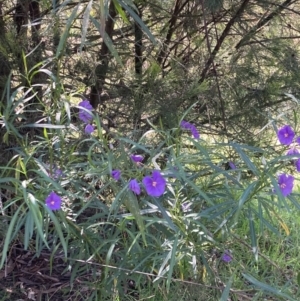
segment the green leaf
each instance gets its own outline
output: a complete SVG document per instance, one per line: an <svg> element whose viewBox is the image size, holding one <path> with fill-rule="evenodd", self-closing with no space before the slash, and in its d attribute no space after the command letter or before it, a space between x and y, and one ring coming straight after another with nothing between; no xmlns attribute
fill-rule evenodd
<svg viewBox="0 0 300 301"><path fill-rule="evenodd" d="M256 279L252 276L248 274L242 273L243 277L253 284L254 285L261 289L265 291L281 297L291 301L297 301L297 300L275 288L267 284L261 282Z"/></svg>
<svg viewBox="0 0 300 301"><path fill-rule="evenodd" d="M48 248L49 248L48 244L46 240L46 236L45 236L43 231L44 227L43 220L39 205L37 201L33 195L29 193L27 194L24 188L24 198L26 198L28 207L31 213L31 217L32 217L34 222L36 226L37 231L40 237Z"/></svg>
<svg viewBox="0 0 300 301"><path fill-rule="evenodd" d="M221 298L220 297L219 301L228 301L229 299L229 295L230 291L233 281L233 274L229 279L227 283L226 282L226 286L222 293Z"/></svg>
<svg viewBox="0 0 300 301"><path fill-rule="evenodd" d="M38 124L39 123L35 123L33 124L29 124L25 126L20 126L20 128L25 127L41 128L58 129L64 129L68 128L68 126L62 125L45 124L40 123Z"/></svg>
<svg viewBox="0 0 300 301"><path fill-rule="evenodd" d="M92 8L93 0L90 0L87 6L83 15L82 28L81 37L80 52L81 52L83 47L85 43L86 36L89 23L90 17L90 13Z"/></svg>
<svg viewBox="0 0 300 301"><path fill-rule="evenodd" d="M65 101L64 100L64 105L66 113L68 117L68 120L71 121L71 115L70 106L69 102Z"/></svg>
<svg viewBox="0 0 300 301"><path fill-rule="evenodd" d="M175 240L174 240L171 252L171 257L169 266L169 270L168 273L166 287L167 285L167 292L169 292L171 281L173 274L173 272L175 264L176 255L178 240L179 233L178 231L175 237Z"/></svg>
<svg viewBox="0 0 300 301"><path fill-rule="evenodd" d="M250 234L252 249L252 251L255 257L255 260L258 261L258 256L257 239L256 235L255 226L253 220L251 209L249 206L249 220Z"/></svg>
<svg viewBox="0 0 300 301"><path fill-rule="evenodd" d="M231 144L236 150L240 156L252 172L257 176L259 175L259 172L255 166L249 158L243 151L239 145L234 143L231 143Z"/></svg>
<svg viewBox="0 0 300 301"><path fill-rule="evenodd" d="M117 0L113 0L114 5L116 10L123 20L124 22L125 23L129 25L130 23L130 22L127 17L124 11Z"/></svg>
<svg viewBox="0 0 300 301"><path fill-rule="evenodd" d="M26 217L25 227L24 238L24 249L27 250L29 245L29 240L32 238L34 230L34 222L31 211L28 211Z"/></svg>
<svg viewBox="0 0 300 301"><path fill-rule="evenodd" d="M128 191L124 201L124 203L126 207L131 213L133 215L140 230L145 244L147 247L147 244L145 234L145 226L141 215L139 209L139 205L136 196L130 191Z"/></svg>
<svg viewBox="0 0 300 301"><path fill-rule="evenodd" d="M164 255L164 259L162 263L158 272L158 273L157 277L152 281L154 282L158 280L162 277L163 277L166 272L168 271L169 267L170 266L166 267L166 266L168 262L172 255L172 251L171 249L165 257Z"/></svg>
<svg viewBox="0 0 300 301"><path fill-rule="evenodd" d="M21 204L15 213L10 221L8 229L6 233L4 244L2 251L2 255L0 265L0 269L2 269L2 268L7 256L8 248L11 242L12 242L13 236L12 234L16 224L19 218L19 214L21 210L22 209L23 209L25 203Z"/></svg>
<svg viewBox="0 0 300 301"><path fill-rule="evenodd" d="M65 51L65 47L67 38L68 38L70 29L77 16L77 12L80 5L79 3L73 10L71 15L68 19L68 21L66 25L66 27L60 39L59 44L57 48L56 54L56 58L59 59L61 58Z"/></svg>
<svg viewBox="0 0 300 301"><path fill-rule="evenodd" d="M61 224L58 220L54 213L53 213L45 204L44 207L49 215L54 224L55 230L55 231L58 235L60 239L60 241L62 245L65 255L65 257L67 257L68 247L67 248L67 243L65 239L62 231ZM65 223L64 223L65 225L67 224Z"/></svg>
<svg viewBox="0 0 300 301"><path fill-rule="evenodd" d="M241 197L240 198L238 205L239 210L241 210L241 209L246 201L249 200L249 194L251 198L251 192L252 192L254 187L256 186L257 182L258 181L255 181L249 185L243 193Z"/></svg>
<svg viewBox="0 0 300 301"><path fill-rule="evenodd" d="M106 255L105 264L108 265L110 264L111 257L113 252L115 248L115 243L112 243ZM110 270L106 265L104 271L105 279L107 279L109 270Z"/></svg>
<svg viewBox="0 0 300 301"><path fill-rule="evenodd" d="M300 271L297 276L297 283L299 287L300 285Z"/></svg>
<svg viewBox="0 0 300 301"><path fill-rule="evenodd" d="M112 54L119 64L123 66L121 58L120 58L116 49L114 46L112 41L109 36L108 36L105 31L104 36L103 40L111 53ZM90 18L93 23L98 30L101 35L102 30L101 26L97 20L91 16L90 17Z"/></svg>
<svg viewBox="0 0 300 301"><path fill-rule="evenodd" d="M173 222L169 215L165 209L161 204L161 201L156 199L154 196L153 198L152 198L154 202L157 206L162 214L165 220L168 224L171 229L175 231L178 231L178 228L177 227Z"/></svg>
<svg viewBox="0 0 300 301"><path fill-rule="evenodd" d="M153 36L148 28L138 15L125 3L121 1L120 2L121 6L131 15L135 22L137 22L141 28L148 36L153 44L155 44L157 43L155 37Z"/></svg>

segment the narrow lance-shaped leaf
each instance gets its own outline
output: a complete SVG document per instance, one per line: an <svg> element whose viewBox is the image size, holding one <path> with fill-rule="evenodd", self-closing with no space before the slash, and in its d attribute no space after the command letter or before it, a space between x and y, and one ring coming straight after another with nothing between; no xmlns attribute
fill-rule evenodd
<svg viewBox="0 0 300 301"><path fill-rule="evenodd" d="M121 17L122 19L126 24L130 24L130 22L127 17L124 11L117 0L113 0L114 5L116 10Z"/></svg>
<svg viewBox="0 0 300 301"><path fill-rule="evenodd" d="M71 15L69 18L64 31L59 42L56 53L56 58L60 59L64 52L64 49L67 38L68 38L70 29L77 15L77 11L79 6L78 4L73 10Z"/></svg>
<svg viewBox="0 0 300 301"><path fill-rule="evenodd" d="M145 234L145 226L142 217L139 210L139 205L137 200L135 196L132 192L128 191L128 192L125 198L124 203L126 207L131 213L134 217L139 228L141 232L145 245L147 245Z"/></svg>
<svg viewBox="0 0 300 301"><path fill-rule="evenodd" d="M153 44L156 44L156 40L154 36L152 34L148 28L138 15L125 3L121 1L120 2L121 6L131 15L135 22L137 22L141 28L148 36Z"/></svg>
<svg viewBox="0 0 300 301"><path fill-rule="evenodd" d="M297 300L290 296L271 286L267 284L263 283L256 279L252 276L248 274L242 273L243 277L251 283L262 290L268 292L286 299L287 300L293 301L297 301Z"/></svg>
<svg viewBox="0 0 300 301"><path fill-rule="evenodd" d="M175 264L176 264L176 258L177 248L179 232L178 231L174 241L172 248L171 258L170 261L168 274L167 281L167 291L169 291L172 277Z"/></svg>
<svg viewBox="0 0 300 301"><path fill-rule="evenodd" d="M10 222L9 227L6 233L3 249L2 247L2 256L0 264L0 269L2 269L4 263L7 255L8 249L9 246L13 238L13 231L18 219L20 218L20 213L23 208L24 202L18 209L13 216L13 217Z"/></svg>
<svg viewBox="0 0 300 301"><path fill-rule="evenodd" d="M105 38L105 10L104 1L102 0L100 0L100 30L99 30L101 37L102 35L103 41Z"/></svg>
<svg viewBox="0 0 300 301"><path fill-rule="evenodd" d="M258 253L257 240L255 227L251 210L250 206L248 209L249 213L248 220L249 218L249 226L251 242L252 247L252 251L255 257L255 260L258 261Z"/></svg>
<svg viewBox="0 0 300 301"><path fill-rule="evenodd" d="M80 52L81 52L83 47L85 43L87 31L89 23L90 17L90 13L92 8L93 0L90 0L85 10L83 17L82 26L81 41L80 48Z"/></svg>
<svg viewBox="0 0 300 301"><path fill-rule="evenodd" d="M219 301L227 301L229 297L230 290L232 285L233 279L233 277L234 279L233 274L229 279L227 283L226 282L226 286L222 293L221 298L220 297Z"/></svg>
<svg viewBox="0 0 300 301"><path fill-rule="evenodd" d="M102 36L105 43L111 53L120 65L123 65L122 62L121 58L119 57L118 53L113 44L112 41L109 36L105 33L104 32L104 37ZM98 30L101 35L101 26L97 20L91 16L90 15L90 19Z"/></svg>

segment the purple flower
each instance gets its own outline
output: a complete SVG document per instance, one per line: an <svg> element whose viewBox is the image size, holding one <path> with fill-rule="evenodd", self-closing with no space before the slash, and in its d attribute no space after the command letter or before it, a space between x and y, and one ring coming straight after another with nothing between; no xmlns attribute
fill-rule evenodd
<svg viewBox="0 0 300 301"><path fill-rule="evenodd" d="M186 121L182 120L180 124L181 128L190 130L192 125L192 124Z"/></svg>
<svg viewBox="0 0 300 301"><path fill-rule="evenodd" d="M58 169L54 169L53 172L53 177L54 179L58 179L63 176L63 174L62 170L61 170L57 168Z"/></svg>
<svg viewBox="0 0 300 301"><path fill-rule="evenodd" d="M164 192L165 190L166 182L162 175L161 176L160 172L155 170L155 171L152 172L152 176L151 177L149 176L144 177L143 181L142 181L145 187L147 194L153 196L157 197L161 196Z"/></svg>
<svg viewBox="0 0 300 301"><path fill-rule="evenodd" d="M299 144L300 146L300 136L298 136L295 140L297 144Z"/></svg>
<svg viewBox="0 0 300 301"><path fill-rule="evenodd" d="M94 126L90 124L87 124L85 128L85 133L89 135L94 131Z"/></svg>
<svg viewBox="0 0 300 301"><path fill-rule="evenodd" d="M299 154L299 152L297 148L295 147L291 147L286 153L287 156L291 156L297 154Z"/></svg>
<svg viewBox="0 0 300 301"><path fill-rule="evenodd" d="M135 163L139 163L143 161L144 157L141 155L131 155L130 157Z"/></svg>
<svg viewBox="0 0 300 301"><path fill-rule="evenodd" d="M294 138L295 134L293 130L289 125L286 125L284 126L278 130L277 135L278 138L280 143L286 145L290 145L292 142Z"/></svg>
<svg viewBox="0 0 300 301"><path fill-rule="evenodd" d="M64 176L64 175L61 169L57 168L56 165L57 164L54 164L51 166L47 164L46 167L48 171L48 175L54 179L55 180L59 179L59 178ZM52 171L51 169L52 166Z"/></svg>
<svg viewBox="0 0 300 301"><path fill-rule="evenodd" d="M221 258L224 262L228 263L232 261L233 258L232 255L229 250L225 250L225 251L222 256Z"/></svg>
<svg viewBox="0 0 300 301"><path fill-rule="evenodd" d="M296 169L299 173L300 171L300 159L299 159L298 160L297 159L295 163Z"/></svg>
<svg viewBox="0 0 300 301"><path fill-rule="evenodd" d="M129 189L135 193L137 195L139 195L141 191L140 188L140 187L136 179L132 179L129 183Z"/></svg>
<svg viewBox="0 0 300 301"><path fill-rule="evenodd" d="M89 121L93 119L93 116L88 112L85 110L91 111L92 111L93 107L92 106L88 100L84 100L80 102L78 106L79 106L79 119L83 121L84 123L88 123ZM86 110L81 109L80 107L85 108Z"/></svg>
<svg viewBox="0 0 300 301"><path fill-rule="evenodd" d="M185 129L190 130L192 134L195 139L199 139L200 137L200 135L198 131L194 125L186 121L182 120L180 124L181 128Z"/></svg>
<svg viewBox="0 0 300 301"><path fill-rule="evenodd" d="M113 169L115 170L112 170L111 175L117 182L120 178L121 176L121 170L117 169Z"/></svg>
<svg viewBox="0 0 300 301"><path fill-rule="evenodd" d="M281 192L283 196L287 196L292 192L294 183L294 178L292 175L282 174L278 176L278 184Z"/></svg>
<svg viewBox="0 0 300 301"><path fill-rule="evenodd" d="M196 128L192 128L194 129L191 129L191 132L193 136L195 139L199 139L200 137L200 135L197 129Z"/></svg>
<svg viewBox="0 0 300 301"><path fill-rule="evenodd" d="M51 192L47 198L46 198L45 202L48 208L52 210L57 210L61 209L61 205L62 201L61 197L56 194L55 192Z"/></svg>
<svg viewBox="0 0 300 301"><path fill-rule="evenodd" d="M232 170L237 169L236 165L231 161L230 161L228 162L230 169L234 169Z"/></svg>

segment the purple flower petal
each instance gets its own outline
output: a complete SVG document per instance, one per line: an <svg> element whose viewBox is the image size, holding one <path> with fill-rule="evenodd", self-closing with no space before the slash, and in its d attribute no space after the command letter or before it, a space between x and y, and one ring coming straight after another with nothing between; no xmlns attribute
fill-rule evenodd
<svg viewBox="0 0 300 301"><path fill-rule="evenodd" d="M60 179L58 178L63 177L63 173L60 169L56 168L58 169L54 169L53 172L53 178L56 179Z"/></svg>
<svg viewBox="0 0 300 301"><path fill-rule="evenodd" d="M56 165L56 164L51 165L53 166L47 165L46 166L48 173L49 177L54 178L52 179L56 180L64 176L64 175L61 169L57 168ZM52 166L52 171L51 169Z"/></svg>
<svg viewBox="0 0 300 301"><path fill-rule="evenodd" d="M194 130L190 132L192 133L192 134L195 139L199 139L200 137L200 135L197 129Z"/></svg>
<svg viewBox="0 0 300 301"><path fill-rule="evenodd" d="M92 134L94 130L94 126L90 124L87 124L85 128L85 134L89 134L88 135Z"/></svg>
<svg viewBox="0 0 300 301"><path fill-rule="evenodd" d="M132 179L129 183L129 189L135 193L137 195L139 195L141 191L140 188L140 187L136 179Z"/></svg>
<svg viewBox="0 0 300 301"><path fill-rule="evenodd" d="M284 174L280 174L278 178L278 184L281 192L283 196L287 196L292 192L294 183L294 178L292 175Z"/></svg>
<svg viewBox="0 0 300 301"><path fill-rule="evenodd" d="M116 170L112 170L111 175L117 182L119 180L121 175L121 171L117 169Z"/></svg>
<svg viewBox="0 0 300 301"><path fill-rule="evenodd" d="M299 154L299 152L297 148L295 147L291 147L286 153L287 157L288 155L291 156L297 154Z"/></svg>
<svg viewBox="0 0 300 301"><path fill-rule="evenodd" d="M144 157L141 155L130 155L130 157L134 162L139 163L143 161Z"/></svg>
<svg viewBox="0 0 300 301"><path fill-rule="evenodd" d="M161 196L164 192L165 191L166 181L160 173L159 171L153 171L151 177L149 176L144 177L143 181L147 194L151 196L157 197Z"/></svg>
<svg viewBox="0 0 300 301"><path fill-rule="evenodd" d="M46 198L45 202L48 208L52 210L59 210L61 209L61 205L62 201L60 196L58 196L55 192L51 192L47 198Z"/></svg>
<svg viewBox="0 0 300 301"><path fill-rule="evenodd" d="M300 159L299 159L298 160L297 159L295 163L296 169L299 173L300 171Z"/></svg>
<svg viewBox="0 0 300 301"><path fill-rule="evenodd" d="M194 125L186 121L182 120L180 124L181 128L188 130L192 131L191 132L191 133L195 139L199 139L200 137L200 135L198 131Z"/></svg>
<svg viewBox="0 0 300 301"><path fill-rule="evenodd" d="M300 146L300 136L298 136L295 140L297 144L299 144Z"/></svg>
<svg viewBox="0 0 300 301"><path fill-rule="evenodd" d="M237 169L236 165L231 161L228 162L230 168L234 170L235 169Z"/></svg>
<svg viewBox="0 0 300 301"><path fill-rule="evenodd" d="M90 122L93 118L94 117L85 110L92 111L94 109L88 100L83 100L83 101L79 103L79 119L86 123ZM81 109L80 107L85 108L86 110Z"/></svg>
<svg viewBox="0 0 300 301"><path fill-rule="evenodd" d="M278 130L277 135L278 138L280 143L286 145L290 145L292 142L294 138L295 134L293 130L289 125L286 125L284 126Z"/></svg>
<svg viewBox="0 0 300 301"><path fill-rule="evenodd" d="M180 124L181 128L186 129L190 129L191 125L189 122L182 120Z"/></svg>
<svg viewBox="0 0 300 301"><path fill-rule="evenodd" d="M224 262L228 263L232 261L233 258L229 250L225 250L225 251L221 258Z"/></svg>

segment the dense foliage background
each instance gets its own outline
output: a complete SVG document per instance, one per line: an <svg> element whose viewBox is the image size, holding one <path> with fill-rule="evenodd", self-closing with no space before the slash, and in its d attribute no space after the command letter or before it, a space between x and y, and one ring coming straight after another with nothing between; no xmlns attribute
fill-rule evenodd
<svg viewBox="0 0 300 301"><path fill-rule="evenodd" d="M136 1L126 0L72 1L21 0L13 1L1 0L0 5L0 152L1 266L6 272L0 278L7 281L2 299L12 298L8 276L19 277L26 287L19 292L31 299L47 300L57 293L57 300L124 300L129 299L178 300L178 295L189 300L260 300L271 294L280 300L297 300L299 279L297 258L299 215L297 168L293 164L299 156L297 150L286 156L287 147L277 142L278 129L288 124L298 132L300 0L200 0ZM158 169L166 182L166 191L157 197L148 193L142 180ZM293 194L284 195L278 176L281 172L292 175L295 180ZM54 190L62 202L61 209L52 211L47 198ZM88 100L92 107L85 107L86 123L82 118L82 100ZM129 188L134 178L142 191ZM141 163L132 160L131 155L142 155ZM122 175L117 179L111 173L119 169ZM296 139L290 147L298 148ZM80 285L80 290L74 289L73 284ZM200 140L194 133L200 131ZM85 128L90 122L93 128Z"/></svg>

